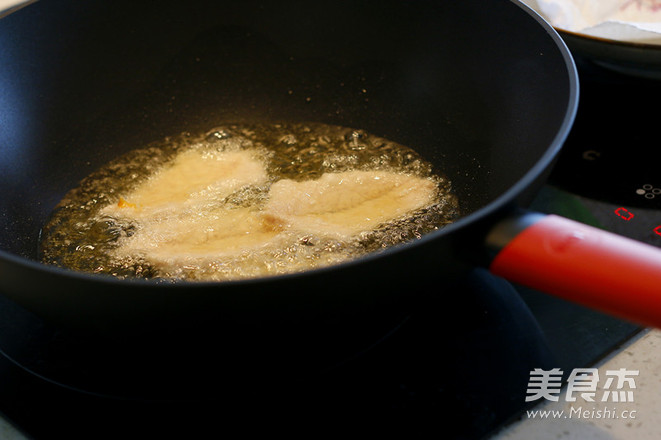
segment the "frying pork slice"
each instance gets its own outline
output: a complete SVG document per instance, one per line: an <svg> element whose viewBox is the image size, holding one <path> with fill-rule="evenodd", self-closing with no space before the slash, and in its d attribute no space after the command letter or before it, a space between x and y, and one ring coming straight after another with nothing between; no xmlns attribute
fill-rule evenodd
<svg viewBox="0 0 661 440"><path fill-rule="evenodd" d="M276 262L271 255L280 254L295 267L320 263L296 246L302 233L337 239L347 239L433 203L437 195L435 183L430 179L384 171L354 171L324 174L318 180L298 182L284 179L272 184L265 205L259 201L242 207L224 203L224 199L241 188L266 182L268 178L264 163L256 153L241 151L208 154L194 149L180 154L171 165L154 175L122 198L119 204L106 208L104 214L130 221L135 227L132 234L121 239L113 252L119 259L139 257L166 271L212 266L223 267L230 261L238 262L233 270L253 274L269 273Z"/></svg>
<svg viewBox="0 0 661 440"><path fill-rule="evenodd" d="M338 173L326 173L317 180L297 182L292 180L281 180L273 184L270 190L269 199L263 211L266 220L279 228L291 228L305 232L340 238L347 238L371 230L384 223L399 218L412 211L432 204L436 196L436 185L432 180L405 174L382 171L350 171Z"/></svg>
<svg viewBox="0 0 661 440"><path fill-rule="evenodd" d="M238 254L245 251L262 247L270 244L278 232L270 227L266 227L253 208L223 208L204 212L192 212L168 218L143 222L131 237L125 238L119 247L114 250L118 257L140 255L147 260L160 265L167 264L181 265L190 262L210 261Z"/></svg>
<svg viewBox="0 0 661 440"><path fill-rule="evenodd" d="M103 214L139 220L157 216L161 217L190 210L199 209L221 201L230 194L244 186L262 183L268 178L264 162L253 152L245 150L218 152L209 152L193 149L179 154L169 166L156 173L129 193L124 195L118 204L105 208Z"/></svg>

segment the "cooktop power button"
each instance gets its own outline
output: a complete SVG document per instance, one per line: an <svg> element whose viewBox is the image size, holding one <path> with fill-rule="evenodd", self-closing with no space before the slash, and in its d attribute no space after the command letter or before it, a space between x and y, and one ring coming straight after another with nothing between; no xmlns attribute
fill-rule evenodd
<svg viewBox="0 0 661 440"><path fill-rule="evenodd" d="M595 160L599 159L602 153L596 150L587 150L583 152L582 156L584 160L594 161Z"/></svg>

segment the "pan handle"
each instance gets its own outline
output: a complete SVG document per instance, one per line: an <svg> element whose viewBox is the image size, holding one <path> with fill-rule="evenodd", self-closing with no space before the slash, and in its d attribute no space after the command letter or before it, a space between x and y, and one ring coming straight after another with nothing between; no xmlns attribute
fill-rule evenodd
<svg viewBox="0 0 661 440"><path fill-rule="evenodd" d="M661 249L596 228L554 215L527 213L501 221L491 230L486 239L488 248L497 252L489 267L492 273L519 284L566 299L645 326L661 327Z"/></svg>

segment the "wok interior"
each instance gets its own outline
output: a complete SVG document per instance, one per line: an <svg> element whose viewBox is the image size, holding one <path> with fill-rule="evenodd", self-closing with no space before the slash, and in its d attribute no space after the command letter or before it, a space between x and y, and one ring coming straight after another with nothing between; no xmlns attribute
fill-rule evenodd
<svg viewBox="0 0 661 440"><path fill-rule="evenodd" d="M0 249L28 258L36 258L39 232L56 203L86 175L123 152L187 132L198 134L228 122L310 121L357 128L414 148L451 179L465 215L487 205L522 178L548 149L565 117L569 82L562 56L547 33L516 4L509 2L383 2L367 4L324 2L280 2L273 4L194 2L186 7L174 2L160 2L157 9L136 3L52 1L31 6L0 21L0 192Z"/></svg>

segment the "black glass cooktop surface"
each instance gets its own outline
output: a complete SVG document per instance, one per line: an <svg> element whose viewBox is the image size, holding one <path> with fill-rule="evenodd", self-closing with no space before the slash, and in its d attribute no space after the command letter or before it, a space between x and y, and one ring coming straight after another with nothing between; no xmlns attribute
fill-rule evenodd
<svg viewBox="0 0 661 440"><path fill-rule="evenodd" d="M636 331L634 326L535 292L519 292L512 285L477 268L463 283L456 285L456 298L438 298L438 302L416 312L371 349L300 382L287 378L254 388L237 388L238 377L224 377L222 370L206 384L195 375L195 367L170 372L168 364L162 366L166 376L155 370L153 376L129 367L123 358L101 366L91 361L101 348L78 336L55 331L9 303L2 304L3 318L0 328L0 346L4 355L0 361L0 407L10 421L35 438L112 438L125 434L169 435L177 431L186 436L196 432L221 432L237 424L249 431L267 426L298 428L302 420L318 420L336 429L356 418L374 430L400 428L404 420L416 422L411 429L432 429L448 438L481 438L522 411L530 369L571 368L590 364ZM127 398L132 388L146 389L154 389L153 397ZM188 384L194 389L184 399L178 391Z"/></svg>

